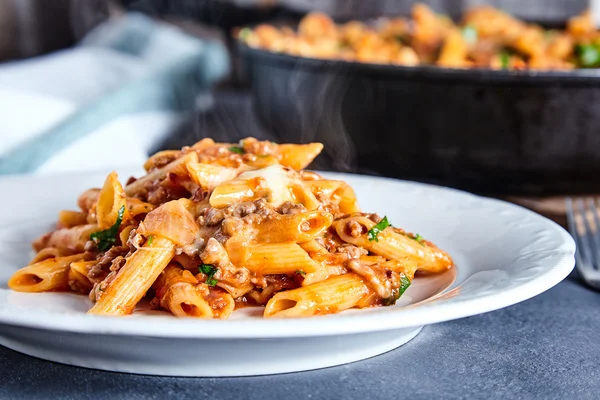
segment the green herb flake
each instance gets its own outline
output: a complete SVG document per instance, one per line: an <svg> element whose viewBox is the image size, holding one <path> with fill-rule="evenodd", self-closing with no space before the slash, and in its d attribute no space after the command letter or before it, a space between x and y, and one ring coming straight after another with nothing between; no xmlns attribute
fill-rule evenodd
<svg viewBox="0 0 600 400"><path fill-rule="evenodd" d="M400 34L400 35L393 36L395 40L402 45L406 45L404 46L411 44L408 42L410 42L408 37L409 36Z"/></svg>
<svg viewBox="0 0 600 400"><path fill-rule="evenodd" d="M252 33L252 31L251 29L246 27L246 28L241 29L239 32L239 38L245 41L247 41Z"/></svg>
<svg viewBox="0 0 600 400"><path fill-rule="evenodd" d="M474 26L468 25L462 29L462 35L465 41L469 44L473 44L477 42L478 38L478 33Z"/></svg>
<svg viewBox="0 0 600 400"><path fill-rule="evenodd" d="M500 60L502 69L509 69L510 65L510 60L511 56L508 52L504 51L501 53L500 54Z"/></svg>
<svg viewBox="0 0 600 400"><path fill-rule="evenodd" d="M198 267L198 268L201 273L205 274L207 278L206 279L205 283L209 286L214 287L218 282L218 280L213 277L216 273L218 269L212 265L208 264L203 264Z"/></svg>
<svg viewBox="0 0 600 400"><path fill-rule="evenodd" d="M296 274L304 277L306 276L306 272L305 272L302 270L296 270L295 272Z"/></svg>
<svg viewBox="0 0 600 400"><path fill-rule="evenodd" d="M229 146L229 151L233 152L231 153L244 154L245 152L245 151L243 147L237 146L231 146L230 148Z"/></svg>
<svg viewBox="0 0 600 400"><path fill-rule="evenodd" d="M109 228L105 230L101 231L95 232L90 235L90 239L97 243L97 248L101 251L105 251L112 247L116 242L117 235L122 222L125 210L125 206L122 206L118 212L117 218L114 224Z"/></svg>
<svg viewBox="0 0 600 400"><path fill-rule="evenodd" d="M388 297L389 298L382 299L382 305L386 306L390 306L396 304L397 300L401 297L411 284L411 280L402 273L400 276L400 285L398 289L393 292L392 296Z"/></svg>
<svg viewBox="0 0 600 400"><path fill-rule="evenodd" d="M406 275L402 274L401 273L400 289L399 287L398 295L398 299L402 296L404 292L408 289L411 284L411 282L409 278Z"/></svg>
<svg viewBox="0 0 600 400"><path fill-rule="evenodd" d="M413 237L411 237L422 245L424 245L424 243L425 239L419 234L418 233Z"/></svg>
<svg viewBox="0 0 600 400"><path fill-rule="evenodd" d="M147 238L147 244L150 245L152 244L154 237L155 236L151 235Z"/></svg>
<svg viewBox="0 0 600 400"><path fill-rule="evenodd" d="M577 45L575 48L575 52L577 56L578 62L581 66L587 68L600 67L600 47L592 44L587 45Z"/></svg>
<svg viewBox="0 0 600 400"><path fill-rule="evenodd" d="M371 228L368 232L368 240L378 242L378 234L391 225L388 220L386 215L384 218L377 224Z"/></svg>

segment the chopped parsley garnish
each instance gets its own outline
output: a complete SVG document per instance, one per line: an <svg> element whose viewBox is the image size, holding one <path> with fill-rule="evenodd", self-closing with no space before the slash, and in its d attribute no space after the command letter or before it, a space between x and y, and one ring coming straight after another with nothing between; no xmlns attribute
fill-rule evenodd
<svg viewBox="0 0 600 400"><path fill-rule="evenodd" d="M510 64L510 60L511 56L508 52L504 51L501 53L500 54L500 60L502 69L509 69Z"/></svg>
<svg viewBox="0 0 600 400"><path fill-rule="evenodd" d="M403 45L409 45L409 39L407 35L397 35L394 37L396 41Z"/></svg>
<svg viewBox="0 0 600 400"><path fill-rule="evenodd" d="M98 250L105 251L112 247L116 243L116 239L121 223L122 223L125 209L125 206L123 206L119 209L116 221L110 228L101 231L95 232L90 235L90 239L96 242Z"/></svg>
<svg viewBox="0 0 600 400"><path fill-rule="evenodd" d="M400 287L398 293L398 297L399 299L408 288L411 284L411 283L410 279L403 274L401 274L401 278Z"/></svg>
<svg viewBox="0 0 600 400"><path fill-rule="evenodd" d="M418 233L413 237L412 238L421 244L424 245L424 243L425 239L419 234Z"/></svg>
<svg viewBox="0 0 600 400"><path fill-rule="evenodd" d="M377 224L372 227L368 232L368 240L378 242L378 237L379 233L391 225L388 220L386 215L378 224Z"/></svg>
<svg viewBox="0 0 600 400"><path fill-rule="evenodd" d="M408 288L411 284L411 280L402 273L400 276L400 285L398 289L389 297L382 300L382 304L385 306L389 306L394 305L397 301L403 294Z"/></svg>
<svg viewBox="0 0 600 400"><path fill-rule="evenodd" d="M152 244L154 237L155 236L151 235L147 238L147 244L150 245Z"/></svg>
<svg viewBox="0 0 600 400"><path fill-rule="evenodd" d="M239 31L239 36L242 40L246 41L252 33L252 30L249 28L244 28Z"/></svg>
<svg viewBox="0 0 600 400"><path fill-rule="evenodd" d="M470 44L476 43L478 39L478 33L476 29L472 26L470 25L466 25L462 30L462 35L465 41Z"/></svg>
<svg viewBox="0 0 600 400"><path fill-rule="evenodd" d="M600 46L592 44L586 45L577 45L575 48L575 54L576 52L578 62L582 67L589 68L600 67Z"/></svg>
<svg viewBox="0 0 600 400"><path fill-rule="evenodd" d="M214 278L213 277L218 270L217 269L217 268L212 265L208 264L202 264L202 265L198 267L199 271L207 276L205 283L209 286L214 287L218 282L218 280Z"/></svg>
<svg viewBox="0 0 600 400"><path fill-rule="evenodd" d="M228 148L230 149L229 150L234 153L240 154L244 154L245 152L244 148L239 146L232 146Z"/></svg>
<svg viewBox="0 0 600 400"><path fill-rule="evenodd" d="M305 275L306 277L306 272L305 272L302 270L296 270L295 272L296 274L304 277Z"/></svg>

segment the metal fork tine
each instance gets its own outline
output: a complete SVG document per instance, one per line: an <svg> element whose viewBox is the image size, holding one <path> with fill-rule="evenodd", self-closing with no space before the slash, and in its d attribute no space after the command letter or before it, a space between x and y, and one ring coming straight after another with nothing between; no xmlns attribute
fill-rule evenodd
<svg viewBox="0 0 600 400"><path fill-rule="evenodd" d="M587 213L584 201L580 198L577 203L577 210L576 214L579 214L583 222L584 232L580 236L581 245L580 249L583 255L584 262L591 263L586 267L593 267L593 265L596 265L594 252L593 251L593 244L590 239L593 234L592 230L587 217ZM585 267L587 265L581 265Z"/></svg>
<svg viewBox="0 0 600 400"><path fill-rule="evenodd" d="M575 256L577 265L580 266L585 262L582 258L581 251L580 235L579 235L575 219L573 204L572 198L567 198L565 201L567 220L569 230L574 239L576 243L576 252Z"/></svg>
<svg viewBox="0 0 600 400"><path fill-rule="evenodd" d="M594 198L588 200L588 205L591 210L591 212L594 222L595 228L595 232L593 232L593 237L595 248L595 258L597 261L600 260L600 218L598 209ZM597 269L600 268L600 263L596 263L593 268Z"/></svg>

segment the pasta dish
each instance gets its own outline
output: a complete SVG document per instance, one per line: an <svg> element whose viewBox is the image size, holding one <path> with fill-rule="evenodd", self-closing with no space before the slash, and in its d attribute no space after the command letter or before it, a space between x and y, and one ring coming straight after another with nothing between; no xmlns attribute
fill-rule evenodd
<svg viewBox="0 0 600 400"><path fill-rule="evenodd" d="M304 170L322 150L322 144L280 144L248 138L237 144L217 143L207 138L187 148L158 152L145 163L146 176L129 179L123 186L115 172L108 175L101 189L88 189L78 199L79 211L60 211L55 229L34 241L33 247L37 253L30 264L16 272L9 280L11 290L26 292L70 291L88 295L93 304L89 314L116 316L131 314L142 299L147 298L153 308L166 310L178 317L227 318L237 307L264 306L264 317L298 317L334 313L348 309L393 305L410 285L416 273L439 273L453 267L450 256L420 235L408 233L393 225L387 217L360 211L353 188L343 181L327 179L314 172Z"/></svg>
<svg viewBox="0 0 600 400"><path fill-rule="evenodd" d="M446 16L437 14L425 4L415 4L410 18L384 18L368 23L353 21L337 25L327 15L320 13L310 13L300 21L297 31L287 27L279 27L263 24L253 29L244 27L239 33L239 38L251 47L311 58L335 59L368 63L391 64L408 66L429 65L451 68L462 68L570 70L576 68L600 68L600 36L589 11L570 19L565 30L549 30L535 24L527 23L491 6L479 6L466 12L459 24Z"/></svg>

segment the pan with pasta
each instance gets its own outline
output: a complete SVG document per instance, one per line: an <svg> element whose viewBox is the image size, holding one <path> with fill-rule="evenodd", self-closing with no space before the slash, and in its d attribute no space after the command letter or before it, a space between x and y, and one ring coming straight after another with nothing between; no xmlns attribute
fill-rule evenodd
<svg viewBox="0 0 600 400"><path fill-rule="evenodd" d="M447 16L438 14L425 4L418 3L414 6L410 17L385 18L369 23L358 21L337 24L325 14L316 12L308 14L300 22L297 30L265 24L239 31L239 38L249 46L274 52L319 59L333 59L366 63L387 64L407 66L430 65L449 68L479 68L517 70L569 70L577 68L600 68L600 33L596 28L589 10L568 20L565 30L546 29L536 24L527 23L491 6L480 6L467 11L460 22L455 22Z"/></svg>
<svg viewBox="0 0 600 400"><path fill-rule="evenodd" d="M237 144L219 143L206 139L177 151L162 151L149 158L145 165L146 175L123 182L115 172L108 175L102 188L86 190L78 199L79 211L60 211L56 228L32 243L36 253L32 262L15 273L7 283L12 290L24 292L73 291L89 297L93 304L87 313L108 316L130 315L142 299L147 297L152 307L168 311L177 317L228 318L237 307L264 306L263 317L302 317L334 313L349 309L394 305L412 283L416 273L433 274L448 270L454 265L449 255L419 235L405 232L386 217L361 211L353 189L344 181L327 179L316 173L304 170L322 150L322 144L279 144L248 138Z"/></svg>

